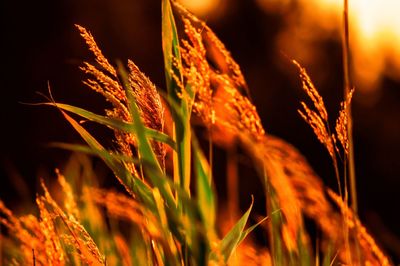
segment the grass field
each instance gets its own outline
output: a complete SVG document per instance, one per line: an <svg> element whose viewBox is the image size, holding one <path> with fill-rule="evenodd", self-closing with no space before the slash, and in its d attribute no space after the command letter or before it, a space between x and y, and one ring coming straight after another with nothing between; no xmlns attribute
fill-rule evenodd
<svg viewBox="0 0 400 266"><path fill-rule="evenodd" d="M347 22L344 23L343 46L344 78L343 101L338 103L339 114L328 114L324 101L305 68L295 59L287 59L296 71L303 90L303 98L299 99L299 114L311 128L331 159L337 186L331 188L326 185L296 148L265 130L256 108L251 99L251 92L239 66L214 32L203 22L174 1L162 0L162 47L166 88L158 89L132 60L117 61L107 59L89 30L77 24L76 28L93 56L79 67L85 75L84 84L104 97L107 102L103 113L98 114L83 108L59 102L53 98L50 84L44 101L37 108L51 105L80 136L84 144L53 142L48 146L72 151L73 155L62 171L55 169L55 180L40 180L41 188L36 197L36 207L31 214L20 215L14 213L0 200L2 232L1 239L1 260L4 265L279 265L391 265L391 261L358 219L357 206L356 176L354 170L351 104L354 91L348 72L350 54L348 44ZM251 163L251 170L257 176L263 196L255 198L252 191L243 191L239 181L250 178L237 168L239 156L245 156ZM216 159L215 149L225 154L224 173L226 200L222 200L216 187L218 176L214 172L222 162ZM92 161L101 159L117 181L112 187L93 166ZM97 137L89 131L92 124L98 124L110 132L111 140ZM245 210L238 205L244 194L249 203ZM253 211L257 204L263 211Z"/></svg>

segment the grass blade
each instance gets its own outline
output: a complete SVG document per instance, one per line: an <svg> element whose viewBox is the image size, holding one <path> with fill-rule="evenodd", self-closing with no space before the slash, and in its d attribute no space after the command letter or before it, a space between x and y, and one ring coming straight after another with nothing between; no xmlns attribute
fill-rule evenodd
<svg viewBox="0 0 400 266"><path fill-rule="evenodd" d="M174 126L175 140L177 144L178 151L176 156L174 158L174 178L175 182L180 184L189 194L190 192L191 141L190 116L189 99L186 97L180 97L178 93L185 94L185 92L181 92L183 85L183 79L180 67L182 64L180 52L179 40L175 21L171 6L170 0L162 0L162 41L164 60L164 65L168 94L170 99L175 102L179 103L181 109L180 112L182 115L182 123L175 123ZM175 122L179 119L172 107L172 114Z"/></svg>
<svg viewBox="0 0 400 266"><path fill-rule="evenodd" d="M133 191L137 192L144 202L154 209L154 200L148 186L139 179L134 177L127 171L123 165L113 158L111 154L107 152L107 150L88 132L77 122L71 117L67 114L64 111L60 110L64 117L69 122L85 141L93 151L93 153L97 154L106 164L113 171L115 175L123 181L127 187Z"/></svg>
<svg viewBox="0 0 400 266"><path fill-rule="evenodd" d="M135 127L134 123L128 123L124 121L113 118L100 115L96 114L85 109L66 104L58 103L44 103L42 104L55 106L63 110L71 112L91 121L95 122L108 127L114 130L119 130L123 132L129 133L136 134ZM172 149L176 150L176 144L171 137L163 133L153 129L146 127L144 129L146 135L153 140L161 142L166 144L172 148Z"/></svg>
<svg viewBox="0 0 400 266"><path fill-rule="evenodd" d="M244 228L247 223L253 204L253 199L252 202L249 208L234 226L228 233L221 241L219 249L220 249L220 253L224 258L225 262L227 262L234 251L240 242L244 239L243 234L245 234ZM216 254L214 253L212 254L211 255L211 259L216 259Z"/></svg>
<svg viewBox="0 0 400 266"><path fill-rule="evenodd" d="M145 127L141 118L139 110L131 87L129 81L127 73L122 64L118 62L118 73L122 81L123 87L125 88L128 101L128 108L131 114L131 116L134 122L133 124L136 135L137 147L139 155L139 159L144 167L145 173L150 179L154 186L158 188L166 201L169 207L173 207L175 204L171 188L167 182L161 181L160 176L164 176L163 170L162 170L155 154L151 147L151 146L147 137Z"/></svg>
<svg viewBox="0 0 400 266"><path fill-rule="evenodd" d="M179 67L176 66L176 64L181 65L181 58L179 44L179 40L176 25L171 6L170 0L162 0L162 45L164 58L164 62L165 74L168 92L169 96L176 101L179 102L180 99L178 95L178 85L174 77L175 76L183 84L183 79ZM176 61L174 64L174 59Z"/></svg>
<svg viewBox="0 0 400 266"><path fill-rule="evenodd" d="M256 228L268 219L268 217L269 216L265 217L255 224L243 231L243 232L239 241L238 246L254 229Z"/></svg>
<svg viewBox="0 0 400 266"><path fill-rule="evenodd" d="M208 163L195 138L192 138L193 145L194 165L196 175L197 187L197 200L200 212L205 225L206 230L210 237L215 237L214 232L215 228L216 212L216 205L214 195L214 191L212 187L212 182L210 174L210 167Z"/></svg>

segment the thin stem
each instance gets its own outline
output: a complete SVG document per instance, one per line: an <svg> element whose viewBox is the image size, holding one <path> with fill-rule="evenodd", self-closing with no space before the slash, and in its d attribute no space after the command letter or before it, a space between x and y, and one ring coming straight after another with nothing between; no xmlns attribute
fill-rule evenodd
<svg viewBox="0 0 400 266"><path fill-rule="evenodd" d="M334 167L335 175L337 180L338 186L338 191L341 198L343 198L343 195L341 182L339 170L337 155L336 154L334 150L331 155L332 161ZM329 136L331 136L330 142L334 143L334 139L333 139L331 130L328 121L325 121L325 126L327 130Z"/></svg>
<svg viewBox="0 0 400 266"><path fill-rule="evenodd" d="M337 178L338 188L339 194L341 198L343 198L343 194L342 189L340 178L339 170L337 160L337 158L335 154L333 154L332 159L335 172L336 180Z"/></svg>
<svg viewBox="0 0 400 266"><path fill-rule="evenodd" d="M238 167L237 162L238 164L237 151L236 144L235 144L227 150L227 194L228 208L230 215L231 222L232 221L236 220L237 216L238 216L239 196L238 173Z"/></svg>
<svg viewBox="0 0 400 266"><path fill-rule="evenodd" d="M351 207L355 216L357 217L358 207L357 201L356 178L355 170L354 153L353 130L353 126L351 108L351 102L346 110L346 114L348 123L347 129L349 150L348 148L348 152L347 159L345 162L345 178L347 184L347 179L348 177L350 181ZM344 0L343 17L343 32L342 45L343 53L344 96L345 100L349 94L352 87L350 73L350 68L351 64L350 60L349 19L349 13L348 4L349 0ZM356 255L357 263L360 262L360 256L359 245L356 241ZM348 189L346 183L345 191L346 195L345 201L347 207L348 195ZM346 241L348 245L349 243L348 235ZM352 263L351 258L351 253L350 256L350 263ZM348 166L346 162L346 161L348 161ZM357 226L355 230L358 230ZM347 172L349 175L347 177Z"/></svg>
<svg viewBox="0 0 400 266"><path fill-rule="evenodd" d="M212 127L209 127L209 137L208 135L209 141L209 174L208 172L209 180L207 180L211 183L213 179L212 175L213 173L213 151L212 132Z"/></svg>
<svg viewBox="0 0 400 266"><path fill-rule="evenodd" d="M32 249L32 256L33 262L33 266L36 266L36 260L35 251L36 250Z"/></svg>
<svg viewBox="0 0 400 266"><path fill-rule="evenodd" d="M347 128L348 132L349 150L348 159L349 163L349 167L348 167L350 183L351 201L352 202L351 206L354 213L357 214L358 206L357 201L356 180L355 171L354 154L353 131L353 126L351 110L351 103L349 103L349 107L346 112L348 122L348 126ZM344 32L343 33L342 47L343 49L343 58L344 80L344 98L349 94L351 88L350 67L350 54L349 27L348 4L348 0L344 0L343 27Z"/></svg>

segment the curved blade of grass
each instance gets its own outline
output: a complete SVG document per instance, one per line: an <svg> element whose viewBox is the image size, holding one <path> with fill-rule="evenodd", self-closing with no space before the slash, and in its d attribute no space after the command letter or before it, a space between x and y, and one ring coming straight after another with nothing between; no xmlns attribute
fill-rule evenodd
<svg viewBox="0 0 400 266"><path fill-rule="evenodd" d="M199 147L198 143L196 139L193 134L192 140L193 146L194 163L194 167L196 175L197 187L197 202L208 234L213 238L215 233L216 205L214 195L215 194L212 187L212 182L209 169L210 167L203 153Z"/></svg>
<svg viewBox="0 0 400 266"><path fill-rule="evenodd" d="M164 250L165 255L163 258L164 265L178 265L180 261L178 251L176 245L172 236L167 217L167 210L165 207L164 201L158 189L154 187L153 194L156 204L160 222L160 226L162 230L165 239Z"/></svg>
<svg viewBox="0 0 400 266"><path fill-rule="evenodd" d="M154 208L149 206L153 213L159 212L160 218L165 217L165 212L168 218L169 219L160 219L161 224L167 224L169 228L168 232L172 232L177 238L185 241L189 241L189 237L181 232L187 232L193 228L192 224L196 223L197 211L197 206L186 192L179 186L173 183L169 177L165 176L155 176L155 177L159 183L167 183L177 194L188 210L187 214L191 221L190 223L186 224L182 223L181 217L179 217L174 205L163 210L161 208L162 204L160 204L161 199L154 198ZM110 153L113 160L138 164L141 163L147 163L142 161L119 154L112 153L108 150L96 151L88 145L61 143L49 143L51 147L61 148L68 150L75 151L97 156L101 158L110 157ZM149 192L154 195L156 188L151 189L147 188ZM136 182L143 182L139 178ZM149 163L147 167L151 167Z"/></svg>
<svg viewBox="0 0 400 266"><path fill-rule="evenodd" d="M140 159L146 160L148 162L153 164L161 174L162 170L147 138L145 127L142 120L136 101L134 94L130 85L127 72L124 68L122 64L118 61L118 73L122 79L122 83L127 95L128 101L128 108L131 116L134 122L133 126L138 144L138 151L140 155Z"/></svg>
<svg viewBox="0 0 400 266"><path fill-rule="evenodd" d="M176 25L171 6L170 0L162 0L162 44L164 59L165 74L167 86L168 93L171 98L180 103L180 98L178 95L178 86L173 76L175 75L181 83L183 83L183 79L182 75L178 66L181 65L181 58L179 44L179 40ZM174 59L176 61L174 64Z"/></svg>
<svg viewBox="0 0 400 266"><path fill-rule="evenodd" d="M298 254L300 262L300 265L305 266L311 265L313 260L309 248L306 243L305 244L303 240L304 238L304 232L300 231L298 235L298 240L297 238L298 246L299 254Z"/></svg>
<svg viewBox="0 0 400 266"><path fill-rule="evenodd" d="M239 241L238 245L240 245L240 244L254 229L260 225L270 217L267 217L269 216L265 217L261 220L255 224L243 231L243 232Z"/></svg>
<svg viewBox="0 0 400 266"><path fill-rule="evenodd" d="M284 265L288 263L286 259L290 259L290 256L285 256L284 243L281 234L281 228L283 223L283 219L275 192L271 185L267 184L268 188L266 194L267 192L267 204L271 211L268 214L271 218L270 228L271 232L270 240L271 242L272 257L273 261L276 265Z"/></svg>
<svg viewBox="0 0 400 266"><path fill-rule="evenodd" d="M152 266L154 265L150 256L151 248L151 247L150 243L145 240L143 236L143 230L137 226L133 226L133 227L130 232L130 236L131 234L129 245L130 253L132 257L132 265L139 265L145 261L147 262L147 265Z"/></svg>
<svg viewBox="0 0 400 266"><path fill-rule="evenodd" d="M151 146L147 137L145 127L141 118L139 110L131 87L129 81L127 72L121 63L117 61L118 67L118 73L120 77L127 96L128 102L128 108L130 112L133 122L134 120L133 126L136 133L135 135L138 147L139 160L142 162L146 162L146 164L143 164L146 175L147 174L154 186L158 187L158 188L169 206L174 207L175 203L171 188L168 183L164 181L162 183L158 177L164 176L163 171Z"/></svg>
<svg viewBox="0 0 400 266"><path fill-rule="evenodd" d="M49 105L56 106L61 109L67 111L71 112L91 121L101 124L108 127L112 129L115 129L128 133L136 134L135 128L133 123L128 123L124 121L96 114L85 109L66 104L58 103L54 103L48 102L50 103L42 103L45 105ZM145 134L153 140L161 142L166 144L172 148L172 149L176 150L176 143L172 139L172 138L165 134L156 130L146 127L145 128Z"/></svg>
<svg viewBox="0 0 400 266"><path fill-rule="evenodd" d="M201 214L198 205L182 187L174 183L170 178L166 177L155 176L155 178L160 178L159 182L167 182L179 200L181 205L184 206L184 212L178 211L181 209L166 207L166 212L169 229L176 238L180 241L181 248L187 254L188 258L194 258L195 264L193 265L205 265L205 262L208 257L209 248L207 230L200 221L201 219Z"/></svg>
<svg viewBox="0 0 400 266"><path fill-rule="evenodd" d="M142 160L142 162L134 158L128 157L122 154L114 153L105 149L101 151L96 151L87 145L77 144L64 143L60 142L54 142L49 144L50 147L59 148L72 151L81 152L89 155L93 155L101 158L105 157L109 157L116 161L119 161L128 163L141 164L139 163L146 164L150 169L151 165ZM181 199L189 209L193 210L197 208L196 204L193 201L190 197L181 187L177 185L172 182L170 177L164 175L162 176L156 176L157 182L161 183L165 182L170 186L172 190L178 194ZM144 183L143 183L147 188L150 193L155 193ZM140 179L139 182L143 182Z"/></svg>
<svg viewBox="0 0 400 266"><path fill-rule="evenodd" d="M75 144L59 142L53 142L48 144L49 147L58 148L66 150L84 153L90 155L97 156L100 154L104 156L111 155L112 158L117 161L121 161L131 163L138 164L141 162L137 159L133 158L127 156L123 154L116 153L112 151L108 150L105 149L101 151L97 151L93 150L90 146L86 145L79 144Z"/></svg>
<svg viewBox="0 0 400 266"><path fill-rule="evenodd" d="M83 153L90 155L98 155L98 152L94 151L90 146L86 145L79 144L75 144L59 142L53 142L48 144L48 146L52 148L58 148L71 151Z"/></svg>
<svg viewBox="0 0 400 266"><path fill-rule="evenodd" d="M177 79L183 85L183 78L180 67L182 66L180 51L179 40L175 21L171 6L170 0L162 0L162 44L164 59L164 65L168 94L170 99L180 104L182 116L182 123L175 123L174 127L175 139L178 148L178 152L174 157L174 181L179 184L190 194L190 188L191 144L190 137L191 133L190 126L190 104L191 100L186 97L179 97L179 92L181 89L177 83ZM175 122L176 118L172 107L172 113ZM189 92L189 96L193 94Z"/></svg>
<svg viewBox="0 0 400 266"><path fill-rule="evenodd" d="M335 265L335 261L339 253L337 250L335 255L334 244L332 243L328 243L327 248L323 255L323 257L322 266L330 266Z"/></svg>
<svg viewBox="0 0 400 266"><path fill-rule="evenodd" d="M221 254L223 255L225 262L227 262L234 251L240 242L244 239L244 235L242 234L246 234L246 231L244 231L245 226L247 223L253 204L253 200L252 198L252 202L249 208L239 220L235 225L221 241L219 248ZM216 253L212 253L211 255L211 259L217 259Z"/></svg>
<svg viewBox="0 0 400 266"><path fill-rule="evenodd" d="M64 111L60 110L64 117L69 122L85 141L93 151L93 152L99 156L114 173L117 176L123 180L128 187L137 192L143 201L150 206L155 206L150 189L147 185L137 178L135 178L126 170L124 166L113 158L112 154L108 153L106 149L88 132L77 122L71 117L67 114Z"/></svg>

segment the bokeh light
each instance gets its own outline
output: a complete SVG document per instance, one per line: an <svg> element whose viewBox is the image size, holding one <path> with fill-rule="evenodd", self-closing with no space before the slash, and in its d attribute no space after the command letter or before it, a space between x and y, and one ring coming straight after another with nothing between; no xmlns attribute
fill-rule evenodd
<svg viewBox="0 0 400 266"><path fill-rule="evenodd" d="M199 16L209 16L216 13L222 1L220 0L180 0L178 1L182 4L189 10L195 14Z"/></svg>
<svg viewBox="0 0 400 266"><path fill-rule="evenodd" d="M400 80L400 17L398 12L400 8L400 1L396 0L349 0L351 46L353 59L353 72L358 90L367 94L377 91L384 76L396 80ZM312 63L321 56L313 53L310 47L323 38L340 38L341 34L343 7L343 1L331 0L302 0L297 2L298 14L285 14L285 10L293 10L294 1L279 1L257 0L258 5L269 13L277 11L286 15L286 26L277 41L278 48L306 63Z"/></svg>

